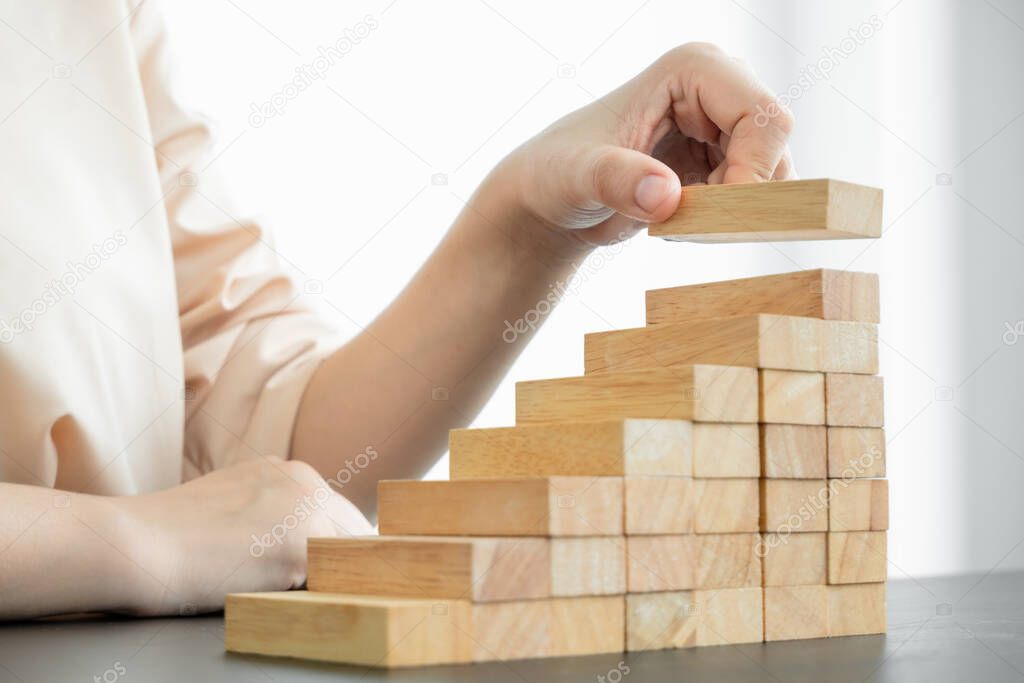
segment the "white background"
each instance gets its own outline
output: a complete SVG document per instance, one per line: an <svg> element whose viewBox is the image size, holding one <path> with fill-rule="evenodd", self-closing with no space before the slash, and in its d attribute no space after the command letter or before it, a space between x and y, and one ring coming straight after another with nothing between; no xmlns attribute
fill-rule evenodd
<svg viewBox="0 0 1024 683"><path fill-rule="evenodd" d="M233 181L237 196L267 216L281 252L309 278L325 282L323 309L348 336L373 319L429 253L484 174L506 153L555 119L617 86L675 44L712 40L749 63L774 90L784 93L827 48L841 48L849 31L877 16L881 27L792 103L798 122L792 147L802 177L827 176L885 187L885 236L876 242L706 246L665 243L642 237L589 273L580 290L557 310L475 423L484 426L513 424L513 381L581 373L583 333L643 324L644 289L815 267L835 267L880 272L883 286L882 369L886 383L892 526L890 536L891 578L1024 567L1024 400L1024 343L1004 343L1005 328L1024 318L1024 243L1021 154L1024 149L1024 6L1019 2L819 2L686 2L678 0L595 2L317 2L277 3L266 0L179 0L166 7L178 53L181 93L218 123L221 167ZM250 108L279 92L296 71L369 15L377 27L318 81L260 127L249 125ZM437 173L447 174L447 186L430 183ZM445 460L431 476L445 476Z"/></svg>

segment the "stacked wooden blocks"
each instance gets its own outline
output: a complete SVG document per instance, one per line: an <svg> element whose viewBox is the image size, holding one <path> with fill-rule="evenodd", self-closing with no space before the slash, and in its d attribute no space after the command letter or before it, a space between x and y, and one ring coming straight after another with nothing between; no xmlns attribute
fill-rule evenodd
<svg viewBox="0 0 1024 683"><path fill-rule="evenodd" d="M647 327L586 335L584 376L517 384L515 428L453 430L450 439L450 481L382 481L379 488L380 537L310 540L307 591L228 596L225 639L229 650L382 666L401 666L604 653L884 632L887 510L881 380L878 371L878 280L873 274L819 270L652 291L647 294ZM682 206L678 219L657 229L663 235L703 241L700 224L721 241L877 235L881 192L834 181L794 181L760 185L687 189L700 213L696 225ZM754 219L769 216L768 229Z"/></svg>

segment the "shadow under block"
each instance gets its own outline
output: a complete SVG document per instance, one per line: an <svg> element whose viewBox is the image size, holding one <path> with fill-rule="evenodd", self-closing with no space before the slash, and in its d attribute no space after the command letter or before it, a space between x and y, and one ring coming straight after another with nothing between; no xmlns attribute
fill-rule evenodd
<svg viewBox="0 0 1024 683"><path fill-rule="evenodd" d="M825 425L825 399L824 374L816 372L803 372L763 369L759 371L759 399L760 421L764 423L773 423L803 425Z"/></svg>
<svg viewBox="0 0 1024 683"><path fill-rule="evenodd" d="M828 598L829 632L830 636L848 636L886 633L886 583L874 583L838 585L831 585L826 587Z"/></svg>
<svg viewBox="0 0 1024 683"><path fill-rule="evenodd" d="M823 479L761 479L760 484L760 505L761 531L771 533L819 532L828 530L828 513L827 509L828 493L827 481Z"/></svg>
<svg viewBox="0 0 1024 683"><path fill-rule="evenodd" d="M380 667L397 667L469 662L473 660L472 621L472 608L469 602L351 595L320 594L303 591L230 594L225 599L225 648L229 651Z"/></svg>
<svg viewBox="0 0 1024 683"><path fill-rule="evenodd" d="M623 534L623 478L595 476L506 479L474 479L447 481L427 481L409 480L381 481L378 486L378 513L380 534L385 535L550 536L614 536Z"/></svg>
<svg viewBox="0 0 1024 683"><path fill-rule="evenodd" d="M827 586L823 585L796 585L794 586L768 586L764 588L764 641L822 638L829 635Z"/></svg>
<svg viewBox="0 0 1024 683"><path fill-rule="evenodd" d="M753 532L758 530L758 479L698 479L678 477L627 477L625 481L625 534L672 534Z"/></svg>
<svg viewBox="0 0 1024 683"><path fill-rule="evenodd" d="M611 594L624 592L625 574L625 548L621 537L539 538L523 537L489 538L420 536L377 536L360 538L311 538L308 542L308 589L313 592L380 595L440 599L465 599L477 602L530 599L579 595L584 591L593 594Z"/></svg>
<svg viewBox="0 0 1024 683"><path fill-rule="evenodd" d="M825 378L826 424L830 426L870 427L881 428L884 423L883 381L880 376L872 375L844 374L828 373Z"/></svg>
<svg viewBox="0 0 1024 683"><path fill-rule="evenodd" d="M436 600L295 592L228 595L225 608L225 646L230 651L381 667L399 667L622 652L625 645L624 599L623 595L474 604L463 600L440 601Z"/></svg>
<svg viewBox="0 0 1024 683"><path fill-rule="evenodd" d="M827 427L828 474L829 478L880 478L886 476L885 453L886 449L885 432L880 428L848 427Z"/></svg>
<svg viewBox="0 0 1024 683"><path fill-rule="evenodd" d="M754 533L737 533L733 534L699 534L644 536L627 536L627 592L634 593L723 588L761 587L761 562L758 552L759 535Z"/></svg>
<svg viewBox="0 0 1024 683"><path fill-rule="evenodd" d="M757 587L742 588L627 594L626 599L626 651L636 651L761 642L763 638L762 617L762 589Z"/></svg>
<svg viewBox="0 0 1024 683"><path fill-rule="evenodd" d="M757 430L755 424L693 423L684 420L620 419L595 422L568 422L522 425L504 428L451 430L450 435L450 476L452 480L519 477L598 476L624 476L647 475L708 477L757 477L760 471Z"/></svg>
<svg viewBox="0 0 1024 683"><path fill-rule="evenodd" d="M708 319L585 334L585 373L589 374L658 368L668 368L700 363L787 370L837 372L872 374L878 371L877 325L870 323L829 321L791 316L760 314Z"/></svg>
<svg viewBox="0 0 1024 683"><path fill-rule="evenodd" d="M694 365L677 368L522 382L516 384L516 421L522 424L565 421L637 418L658 419L675 419L710 422L755 423L758 418L756 370L751 368L708 365Z"/></svg>
<svg viewBox="0 0 1024 683"><path fill-rule="evenodd" d="M854 479L847 481L836 481L830 488L832 493L829 502L829 531L883 531L889 529L889 498L888 481L884 479Z"/></svg>
<svg viewBox="0 0 1024 683"><path fill-rule="evenodd" d="M830 179L809 179L743 184L691 186L684 188L680 204L675 214L664 223L650 225L649 235L673 240L710 243L869 238L878 238L881 234L883 191L879 189Z"/></svg>
<svg viewBox="0 0 1024 683"><path fill-rule="evenodd" d="M757 314L772 314L879 324L879 282L877 274L837 270L817 269L796 272L652 290L646 291L646 325L656 325L705 319Z"/></svg>
<svg viewBox="0 0 1024 683"><path fill-rule="evenodd" d="M760 554L762 558L763 586L825 585L827 578L826 532L813 532L811 533L792 533L787 535L773 534L763 534Z"/></svg>
<svg viewBox="0 0 1024 683"><path fill-rule="evenodd" d="M762 470L764 478L793 479L824 479L827 474L827 436L826 427L819 425L763 424L760 427Z"/></svg>
<svg viewBox="0 0 1024 683"><path fill-rule="evenodd" d="M828 565L828 584L853 584L883 582L887 579L887 537L885 531L853 531L851 532L829 532L827 541Z"/></svg>

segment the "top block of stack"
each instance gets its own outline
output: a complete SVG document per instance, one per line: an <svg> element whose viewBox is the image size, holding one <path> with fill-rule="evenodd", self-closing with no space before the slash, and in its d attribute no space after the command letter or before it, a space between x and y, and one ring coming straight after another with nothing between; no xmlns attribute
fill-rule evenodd
<svg viewBox="0 0 1024 683"><path fill-rule="evenodd" d="M753 242L869 238L878 238L881 234L883 192L879 189L830 179L814 179L735 185L691 186L684 188L682 200L675 215L663 223L649 226L649 235L673 240L699 242Z"/></svg>

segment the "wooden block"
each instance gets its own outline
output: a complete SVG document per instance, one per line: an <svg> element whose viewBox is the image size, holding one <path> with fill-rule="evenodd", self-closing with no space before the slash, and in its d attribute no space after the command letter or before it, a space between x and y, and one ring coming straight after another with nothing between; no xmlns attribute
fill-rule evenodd
<svg viewBox="0 0 1024 683"><path fill-rule="evenodd" d="M886 633L886 608L885 583L836 585L827 587L828 600L829 632L830 636L846 636Z"/></svg>
<svg viewBox="0 0 1024 683"><path fill-rule="evenodd" d="M619 419L593 422L563 422L488 429L457 429L449 432L451 479L564 476L691 475L694 465L694 443L692 423L683 420Z"/></svg>
<svg viewBox="0 0 1024 683"><path fill-rule="evenodd" d="M878 324L879 320L879 283L877 274L838 270L816 269L810 270L652 290L646 292L646 324L652 325L755 314L775 314Z"/></svg>
<svg viewBox="0 0 1024 683"><path fill-rule="evenodd" d="M234 652L298 658L377 667L397 667L470 662L473 657L472 620L471 605L466 601L453 601L308 593L304 591L228 594L225 603L225 649Z"/></svg>
<svg viewBox="0 0 1024 683"><path fill-rule="evenodd" d="M693 465L692 476L700 478L747 478L760 476L760 461L759 434L757 425L751 424L719 423L699 423L693 423Z"/></svg>
<svg viewBox="0 0 1024 683"><path fill-rule="evenodd" d="M757 552L759 539L757 534L742 533L738 534L697 534L627 537L627 588L630 593L740 587L755 587L761 585L761 562Z"/></svg>
<svg viewBox="0 0 1024 683"><path fill-rule="evenodd" d="M760 511L762 531L772 533L782 533L828 531L827 503L829 494L826 480L820 479L760 479L761 492Z"/></svg>
<svg viewBox="0 0 1024 683"><path fill-rule="evenodd" d="M762 623L762 588L744 588L626 594L626 651L636 651L761 642L763 636Z"/></svg>
<svg viewBox="0 0 1024 683"><path fill-rule="evenodd" d="M624 651L625 617L624 596L611 596L491 603L473 605L473 661L487 661L570 656Z"/></svg>
<svg viewBox="0 0 1024 683"><path fill-rule="evenodd" d="M854 531L852 532L829 532L827 544L828 562L828 584L847 584L885 582L887 575L887 540L885 531Z"/></svg>
<svg viewBox="0 0 1024 683"><path fill-rule="evenodd" d="M621 477L549 477L543 478L493 479L474 479L450 481L423 481L411 480L381 481L378 486L378 512L380 534L385 535L551 536L613 536L623 534L623 481Z"/></svg>
<svg viewBox="0 0 1024 683"><path fill-rule="evenodd" d="M308 590L322 592L445 599L469 599L476 602L543 598L552 596L552 567L550 542L543 538L501 538L368 536L360 538L311 538L308 542Z"/></svg>
<svg viewBox="0 0 1024 683"><path fill-rule="evenodd" d="M830 426L868 427L882 427L884 422L883 381L880 376L838 373L827 373L825 379L826 423Z"/></svg>
<svg viewBox="0 0 1024 683"><path fill-rule="evenodd" d="M762 572L761 559L758 553L760 538L757 533L731 533L729 534L707 534L697 535L698 549L696 575L696 588L705 589L762 586Z"/></svg>
<svg viewBox="0 0 1024 683"><path fill-rule="evenodd" d="M749 532L758 530L759 511L758 479L698 479L674 477L628 477L625 481L625 526L627 534L673 534Z"/></svg>
<svg viewBox="0 0 1024 683"><path fill-rule="evenodd" d="M516 383L516 405L517 421L522 424L563 421L638 418L751 423L757 421L757 371L749 368L707 365L694 365L672 369L604 374Z"/></svg>
<svg viewBox="0 0 1024 683"><path fill-rule="evenodd" d="M746 184L686 186L677 213L665 222L649 226L649 235L673 240L710 243L869 238L878 238L881 234L883 190L830 179L811 179Z"/></svg>
<svg viewBox="0 0 1024 683"><path fill-rule="evenodd" d="M763 369L759 371L759 389L760 421L764 423L773 423L807 425L823 425L825 421L825 403L824 374L815 372L802 372Z"/></svg>
<svg viewBox="0 0 1024 683"><path fill-rule="evenodd" d="M551 539L551 594L555 597L569 597L595 595L609 595L626 593L626 548L624 536L606 537L564 537Z"/></svg>
<svg viewBox="0 0 1024 683"><path fill-rule="evenodd" d="M829 633L828 616L828 597L825 585L801 585L799 586L769 586L764 588L764 629L765 641L773 641L827 637Z"/></svg>
<svg viewBox="0 0 1024 683"><path fill-rule="evenodd" d="M886 446L884 429L875 428L846 427L827 427L828 477L846 479L855 478L878 478L886 476L885 455Z"/></svg>
<svg viewBox="0 0 1024 683"><path fill-rule="evenodd" d="M829 500L829 531L858 531L862 530L879 531L887 530L889 526L888 504L889 500L887 479L853 479L846 481L840 481L835 485L831 486L832 494Z"/></svg>
<svg viewBox="0 0 1024 683"><path fill-rule="evenodd" d="M759 552L762 557L763 584L766 586L824 585L827 581L827 562L826 535L823 531L810 533L772 534L764 534Z"/></svg>
<svg viewBox="0 0 1024 683"><path fill-rule="evenodd" d="M827 450L826 428L820 425L816 426L784 424L761 424L760 429L762 468L763 476L767 478L792 479L822 479L826 477Z"/></svg>
<svg viewBox="0 0 1024 683"><path fill-rule="evenodd" d="M683 420L626 420L590 422L564 422L524 425L508 428L450 430L450 475L453 480L525 477L661 475L667 476L724 477L757 477L760 471L757 426L753 424L719 423L694 423Z"/></svg>
<svg viewBox="0 0 1024 683"><path fill-rule="evenodd" d="M699 363L789 370L863 373L878 372L877 326L866 323L828 321L792 316L759 314L727 318L705 319L589 334L585 335L585 373L590 374L676 367Z"/></svg>
<svg viewBox="0 0 1024 683"><path fill-rule="evenodd" d="M696 588L696 559L698 551L698 536L693 534L683 535L636 536L627 536L627 592L632 593L664 591L691 590Z"/></svg>

